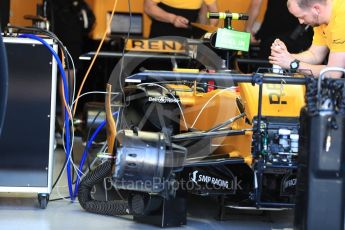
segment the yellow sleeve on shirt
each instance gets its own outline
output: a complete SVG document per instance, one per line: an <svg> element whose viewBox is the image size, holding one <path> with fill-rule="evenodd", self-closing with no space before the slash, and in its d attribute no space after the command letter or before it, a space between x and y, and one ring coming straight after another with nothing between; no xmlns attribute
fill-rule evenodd
<svg viewBox="0 0 345 230"><path fill-rule="evenodd" d="M160 3L160 2L167 5L171 7L182 9L199 9L204 1L207 5L209 5L215 2L217 0L151 0L156 3Z"/></svg>
<svg viewBox="0 0 345 230"><path fill-rule="evenodd" d="M209 5L214 3L215 2L217 1L215 0L204 0L205 4Z"/></svg>
<svg viewBox="0 0 345 230"><path fill-rule="evenodd" d="M345 28L344 24L345 20L345 13L344 15L345 7L345 3L341 0L335 0L334 2L331 19L328 25L322 25L314 28L313 45L326 46L329 48L330 52L345 52Z"/></svg>

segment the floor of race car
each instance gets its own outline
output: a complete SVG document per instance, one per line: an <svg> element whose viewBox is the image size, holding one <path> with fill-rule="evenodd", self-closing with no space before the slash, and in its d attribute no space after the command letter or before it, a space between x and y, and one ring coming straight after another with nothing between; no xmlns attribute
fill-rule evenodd
<svg viewBox="0 0 345 230"><path fill-rule="evenodd" d="M0 194L0 229L12 230L13 229L33 229L38 230L71 229L81 229L85 230L92 229L119 229L123 230L130 229L161 229L152 226L133 222L131 216L117 217L113 217L105 216L89 213L83 210L77 202L72 203L67 200L50 201L46 209L39 209L36 194ZM293 211L276 211L253 213L230 214L226 215L226 220L220 221L216 219L218 211L217 205L214 200L207 197L200 197L188 200L188 212L187 225L177 229L215 229L231 229L242 230L246 229L250 230L263 229L293 229ZM59 187L54 189L51 195L51 199L68 196L65 175L63 175L61 183L59 183ZM62 166L64 159L64 153L61 148L57 148L55 155L54 180Z"/></svg>

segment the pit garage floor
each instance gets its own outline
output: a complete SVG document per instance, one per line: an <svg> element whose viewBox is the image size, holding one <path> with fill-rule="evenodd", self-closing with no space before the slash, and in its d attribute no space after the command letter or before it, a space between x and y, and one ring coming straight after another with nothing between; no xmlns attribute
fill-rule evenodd
<svg viewBox="0 0 345 230"><path fill-rule="evenodd" d="M87 230L102 229L119 229L123 230L130 229L161 229L153 226L133 222L131 216L117 217L113 217L98 215L86 212L81 207L77 202L72 203L67 200L50 201L46 209L42 209L38 208L38 203L36 194L17 194L9 193L7 194L0 194L0 229L8 230L21 229L29 230L30 229L40 230L75 229ZM216 220L217 214L217 206L214 201L208 198L189 199L188 206L188 212L187 225L179 228L168 228L171 229L200 229L215 230L219 229L236 230L242 230L246 229L250 230L287 229L292 229L293 225L293 211L266 212L253 214L254 213L243 213L239 215L227 215L227 219L223 221ZM60 146L55 152L54 180L62 166L64 159L64 153ZM64 174L58 188L53 190L50 197L53 199L68 195Z"/></svg>

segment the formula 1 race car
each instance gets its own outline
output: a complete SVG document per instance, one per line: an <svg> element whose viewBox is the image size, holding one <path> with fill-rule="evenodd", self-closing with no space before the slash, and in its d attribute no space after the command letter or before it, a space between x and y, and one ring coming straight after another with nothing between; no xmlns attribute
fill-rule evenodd
<svg viewBox="0 0 345 230"><path fill-rule="evenodd" d="M82 207L88 211L111 215L132 214L135 220L162 226L178 226L186 223L186 205L187 193L203 196L215 196L221 198L221 207L244 208L263 208L278 209L294 207L297 176L297 161L299 150L299 113L304 104L305 86L305 76L293 77L274 74L239 74L217 73L212 74L178 73L166 71L154 71L135 74L126 79L126 86L113 97L108 96L106 101L108 134L108 151L114 156L86 176L80 184L78 197ZM107 176L111 176L113 186L126 194L125 200L102 202L93 200L90 195L91 187Z"/></svg>

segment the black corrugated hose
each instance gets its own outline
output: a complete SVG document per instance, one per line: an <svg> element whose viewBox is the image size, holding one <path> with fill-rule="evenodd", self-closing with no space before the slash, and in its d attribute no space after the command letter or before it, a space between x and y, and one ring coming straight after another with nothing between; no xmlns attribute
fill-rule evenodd
<svg viewBox="0 0 345 230"><path fill-rule="evenodd" d="M345 115L345 83L343 83L342 92L341 90L342 94L341 97L341 101L339 103L339 111L340 113Z"/></svg>
<svg viewBox="0 0 345 230"><path fill-rule="evenodd" d="M345 86L343 81L332 79L323 79L321 87L321 98L318 98L318 92L317 79L311 78L306 78L306 94L305 99L308 110L310 114L314 115L318 114L318 106L319 100L326 98L332 99L334 110L342 114L345 114L345 89L344 91Z"/></svg>
<svg viewBox="0 0 345 230"><path fill-rule="evenodd" d="M125 215L129 214L128 202L123 200L101 201L94 200L91 196L91 191L94 185L103 181L103 179L111 174L112 165L112 161L107 161L102 164L98 166L95 170L89 172L82 180L79 186L78 193L78 199L81 206L87 211L93 213L112 216Z"/></svg>
<svg viewBox="0 0 345 230"><path fill-rule="evenodd" d="M316 115L317 111L317 80L316 80L313 78L306 78L306 90L305 99L306 105L310 114Z"/></svg>

